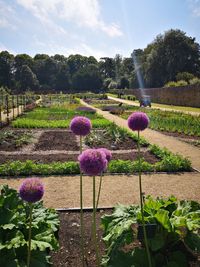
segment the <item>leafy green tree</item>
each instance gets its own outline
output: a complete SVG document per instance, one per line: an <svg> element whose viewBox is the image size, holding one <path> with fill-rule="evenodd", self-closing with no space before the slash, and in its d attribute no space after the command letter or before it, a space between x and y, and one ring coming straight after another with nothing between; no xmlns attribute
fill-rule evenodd
<svg viewBox="0 0 200 267"><path fill-rule="evenodd" d="M114 79L116 75L115 74L115 63L113 58L105 57L101 58L101 59L99 63L99 69L101 74L104 79L109 78L110 78Z"/></svg>
<svg viewBox="0 0 200 267"><path fill-rule="evenodd" d="M129 88L129 80L125 77L121 77L119 87L121 89Z"/></svg>
<svg viewBox="0 0 200 267"><path fill-rule="evenodd" d="M62 65L61 65L58 72L56 76L55 87L56 91L62 91L68 93L69 93L69 92L71 88L71 81L69 71L68 65L64 64Z"/></svg>
<svg viewBox="0 0 200 267"><path fill-rule="evenodd" d="M100 74L98 69L96 65L91 64L85 68L82 69L75 73L72 79L72 87L74 91L85 91L98 92L101 90L103 82Z"/></svg>
<svg viewBox="0 0 200 267"><path fill-rule="evenodd" d="M173 30L173 29L166 32L162 35L158 35L154 41L144 49L143 62L143 66L145 73L145 78L147 85L153 87L157 86L161 86L167 82L171 80L175 80L177 73L182 72L188 72L193 74L197 76L200 74L200 48L199 44L195 42L195 38L190 37L186 36L185 32L178 30Z"/></svg>
<svg viewBox="0 0 200 267"><path fill-rule="evenodd" d="M13 85L13 78L14 80L13 72L14 60L14 56L8 52L7 51L4 51L0 52L0 86L11 88Z"/></svg>
<svg viewBox="0 0 200 267"><path fill-rule="evenodd" d="M76 54L78 55L70 55L67 60L67 62L69 67L69 71L72 77L76 72L77 72L82 69L86 67L87 67L88 63L88 61L87 57L80 55Z"/></svg>
<svg viewBox="0 0 200 267"><path fill-rule="evenodd" d="M27 65L23 65L21 69L20 78L20 89L23 91L30 90L37 91L39 87L39 83L36 76Z"/></svg>
<svg viewBox="0 0 200 267"><path fill-rule="evenodd" d="M28 56L30 55L24 54L19 54L15 56L14 62L14 66L15 80L18 81L20 80L21 74L21 70L24 65L28 66L29 68L33 69L33 61L32 57Z"/></svg>

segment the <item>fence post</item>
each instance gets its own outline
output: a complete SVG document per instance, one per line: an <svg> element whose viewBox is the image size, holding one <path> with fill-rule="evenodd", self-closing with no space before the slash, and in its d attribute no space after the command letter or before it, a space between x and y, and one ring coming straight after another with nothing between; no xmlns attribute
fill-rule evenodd
<svg viewBox="0 0 200 267"><path fill-rule="evenodd" d="M26 104L27 98L25 94L24 97L24 105L26 111Z"/></svg>
<svg viewBox="0 0 200 267"><path fill-rule="evenodd" d="M15 117L15 115L14 111L15 111L14 99L14 95L12 95L12 103L13 117L13 121Z"/></svg>
<svg viewBox="0 0 200 267"><path fill-rule="evenodd" d="M17 94L17 116L19 116L19 99Z"/></svg>
<svg viewBox="0 0 200 267"><path fill-rule="evenodd" d="M0 107L0 127L4 126L2 124L2 115L1 111L2 113L1 104Z"/></svg>
<svg viewBox="0 0 200 267"><path fill-rule="evenodd" d="M20 102L21 110L21 114L23 114L23 95L20 95Z"/></svg>
<svg viewBox="0 0 200 267"><path fill-rule="evenodd" d="M9 97L10 96L6 95L6 105L7 119L7 124L9 124Z"/></svg>

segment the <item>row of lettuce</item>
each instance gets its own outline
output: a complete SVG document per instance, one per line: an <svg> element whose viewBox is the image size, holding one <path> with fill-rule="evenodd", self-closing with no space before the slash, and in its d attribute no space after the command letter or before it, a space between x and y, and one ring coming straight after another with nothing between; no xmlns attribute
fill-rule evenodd
<svg viewBox="0 0 200 267"><path fill-rule="evenodd" d="M4 177L9 176L15 176L38 175L65 175L80 174L79 163L74 161L62 162L54 162L47 164L38 164L31 160L28 160L24 162L18 161L13 161L5 163L0 165L0 175ZM147 162L142 159L142 172L165 172L188 171L192 171L191 162L187 159L177 154L174 154L165 149L162 149L155 145L151 145L149 149L155 155L161 160L153 164ZM107 173L123 173L132 174L138 172L139 168L139 161L137 160L133 161L129 160L111 160L108 166Z"/></svg>

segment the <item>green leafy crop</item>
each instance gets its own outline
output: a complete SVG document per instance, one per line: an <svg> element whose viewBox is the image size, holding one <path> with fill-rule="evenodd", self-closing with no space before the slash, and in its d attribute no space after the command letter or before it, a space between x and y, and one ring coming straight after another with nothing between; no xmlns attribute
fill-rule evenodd
<svg viewBox="0 0 200 267"><path fill-rule="evenodd" d="M145 201L144 208L145 222L148 228L148 224L154 224L156 228L154 236L148 239L153 266L154 267L188 267L190 261L197 260L200 253L200 204L193 201L179 201L173 196L167 199L158 198L154 199L150 196L148 196ZM139 206L125 206L119 205L111 215L106 215L102 217L102 226L104 230L104 237L103 239L106 245L106 254L103 258L102 262L102 266L107 267L148 267L147 256L144 247L143 240L139 241L137 237L138 231L138 225L141 224L141 211Z"/></svg>
<svg viewBox="0 0 200 267"><path fill-rule="evenodd" d="M7 186L0 187L0 266L5 267L26 267L27 251L29 209L27 204L21 200L16 190L12 189ZM31 248L32 252L31 257L31 267L44 267L49 266L50 260L49 251L58 249L58 241L56 237L56 233L58 230L59 225L58 214L52 209L47 209L43 207L42 202L34 204L33 212L32 235L32 243Z"/></svg>

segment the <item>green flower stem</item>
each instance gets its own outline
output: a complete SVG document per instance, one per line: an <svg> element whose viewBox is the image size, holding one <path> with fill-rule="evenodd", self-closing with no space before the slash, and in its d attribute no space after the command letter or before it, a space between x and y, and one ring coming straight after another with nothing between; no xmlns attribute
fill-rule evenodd
<svg viewBox="0 0 200 267"><path fill-rule="evenodd" d="M81 236L81 252L82 266L84 267L85 265L85 259L84 242L84 232L83 215L83 175L81 171L80 172L80 220ZM82 152L82 136L80 136L80 155Z"/></svg>
<svg viewBox="0 0 200 267"><path fill-rule="evenodd" d="M97 267L100 267L100 263L99 250L97 241L96 224L96 194L95 189L96 191L95 180L95 176L93 176L93 220L92 227L93 237L95 248L96 255Z"/></svg>
<svg viewBox="0 0 200 267"><path fill-rule="evenodd" d="M29 215L29 226L28 241L28 247L27 262L27 267L31 266L30 265L31 251L31 238L32 222L32 215L33 207L32 203L29 203L30 214Z"/></svg>
<svg viewBox="0 0 200 267"><path fill-rule="evenodd" d="M139 182L140 198L140 203L141 209L142 221L144 237L144 240L147 253L148 259L149 267L152 267L151 259L148 243L146 231L144 217L143 202L144 204L143 197L142 187L141 170L141 161L140 144L140 131L138 131L138 141L137 141L139 164Z"/></svg>
<svg viewBox="0 0 200 267"><path fill-rule="evenodd" d="M100 196L101 191L102 183L103 174L101 174L100 179L99 187L97 199L96 206L96 210L97 210L99 202Z"/></svg>

